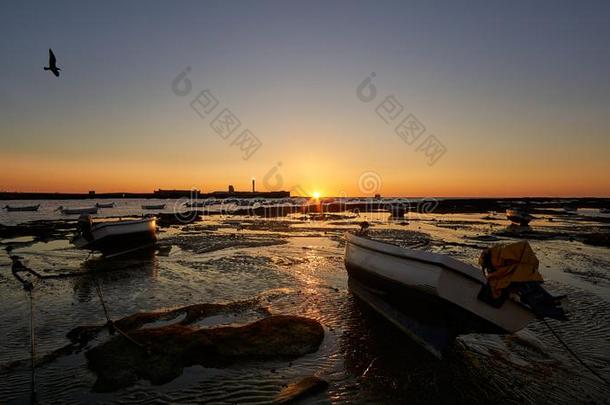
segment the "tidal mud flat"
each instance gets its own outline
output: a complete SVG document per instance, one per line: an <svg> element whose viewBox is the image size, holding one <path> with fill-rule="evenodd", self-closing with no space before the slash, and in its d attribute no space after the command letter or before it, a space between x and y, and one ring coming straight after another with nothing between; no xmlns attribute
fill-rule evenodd
<svg viewBox="0 0 610 405"><path fill-rule="evenodd" d="M349 291L343 261L343 233L358 229L360 220L371 223L371 236L395 244L449 254L475 264L481 249L498 242L529 239L539 259L549 291L570 295L570 321L551 324L582 359L608 380L610 373L610 249L602 243L590 243L590 238L608 237L606 220L551 211L543 214L527 228L514 228L501 216L487 216L480 213L409 214L401 221L387 221L387 213L338 213L325 219L303 216L264 219L251 216L203 217L190 224L169 224L161 228L158 250L141 255L106 260L72 248L68 241L73 225L68 221L47 221L1 228L0 281L0 333L4 347L0 355L0 400L9 404L29 401L31 390L30 347L30 300L11 272L17 264L27 270L20 271L34 283L33 295L36 344L36 395L41 402L84 403L88 402L231 403L284 402L291 391L312 403L405 403L457 402L488 403L492 400L504 403L608 403L610 390L566 352L542 323L536 323L515 335L468 335L459 337L445 360L434 359L358 301ZM111 336L97 290L102 292L107 311L115 326L138 343L131 342L117 331Z"/></svg>

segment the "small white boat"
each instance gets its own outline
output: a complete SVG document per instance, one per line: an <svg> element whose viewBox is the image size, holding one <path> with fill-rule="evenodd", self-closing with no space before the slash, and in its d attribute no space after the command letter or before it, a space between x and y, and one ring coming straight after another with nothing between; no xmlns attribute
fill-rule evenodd
<svg viewBox="0 0 610 405"><path fill-rule="evenodd" d="M17 212L32 211L36 211L40 208L40 204L37 205L25 206L15 206L5 205L4 209L5 209L9 212Z"/></svg>
<svg viewBox="0 0 610 405"><path fill-rule="evenodd" d="M98 210L98 206L88 207L82 207L72 208L60 206L55 210L59 210L62 214L67 215L74 215L93 214L97 214Z"/></svg>
<svg viewBox="0 0 610 405"><path fill-rule="evenodd" d="M113 202L109 202L111 203L97 203L94 205L98 208L113 208L115 207L115 203Z"/></svg>
<svg viewBox="0 0 610 405"><path fill-rule="evenodd" d="M151 205L141 205L142 209L147 210L161 210L165 208L166 204L153 204Z"/></svg>
<svg viewBox="0 0 610 405"><path fill-rule="evenodd" d="M513 223L522 226L527 226L534 217L527 211L522 209L518 209L507 209L506 212L507 218Z"/></svg>
<svg viewBox="0 0 610 405"><path fill-rule="evenodd" d="M72 242L77 248L103 252L102 253L107 256L128 252L153 245L156 241L156 218L153 217L134 220L116 221L109 221L93 223L89 216L83 216L79 218L78 227L78 233Z"/></svg>
<svg viewBox="0 0 610 405"><path fill-rule="evenodd" d="M375 310L395 324L432 353L438 357L456 335L467 333L495 333L516 332L537 318L531 308L511 298L507 299L499 308L479 299L479 294L487 279L482 270L442 254L408 249L348 233L346 240L345 266L348 273L350 290Z"/></svg>

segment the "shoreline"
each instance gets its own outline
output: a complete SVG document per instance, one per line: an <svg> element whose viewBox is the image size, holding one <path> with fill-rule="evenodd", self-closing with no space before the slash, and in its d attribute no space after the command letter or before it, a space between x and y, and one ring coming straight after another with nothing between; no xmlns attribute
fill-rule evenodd
<svg viewBox="0 0 610 405"><path fill-rule="evenodd" d="M208 193L202 193L197 190L159 190L149 193L118 192L102 193L91 192L87 193L33 192L0 192L0 200L68 200L91 199L167 199L190 198L197 198L201 199L208 198L285 198L290 197L290 192L286 191L255 192L247 191L236 191L232 192L224 191L216 191Z"/></svg>

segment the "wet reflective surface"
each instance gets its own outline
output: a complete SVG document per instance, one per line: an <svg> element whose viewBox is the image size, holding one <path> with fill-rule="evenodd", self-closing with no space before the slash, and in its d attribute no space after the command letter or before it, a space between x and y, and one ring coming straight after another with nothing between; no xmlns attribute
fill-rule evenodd
<svg viewBox="0 0 610 405"><path fill-rule="evenodd" d="M209 217L195 224L165 228L159 233L161 250L127 258L103 259L72 248L66 239L37 242L30 238L4 239L0 253L0 403L23 403L30 399L29 334L29 299L11 273L11 260L5 248L22 258L23 264L44 275L77 274L71 277L38 280L33 290L37 357L68 344L66 333L76 326L106 323L95 287L99 282L111 317L115 319L141 311L152 311L197 303L225 303L254 298L272 314L296 314L313 318L324 324L325 337L319 351L290 361L242 362L220 369L196 366L185 369L180 378L156 387L145 381L107 395L90 392L96 377L89 371L83 351L63 356L36 368L36 388L40 402L85 403L268 403L286 384L314 374L330 382L329 390L308 399L309 403L402 403L461 402L604 403L610 396L610 390L566 353L542 323L536 323L514 336L472 335L461 336L444 360L438 362L354 298L347 288L347 277L343 264L343 232L358 229L358 221L369 220L373 237L401 245L450 254L475 265L481 249L492 244L527 237L539 259L546 286L553 294L570 294L570 322L549 322L588 365L610 379L610 249L583 244L574 237L607 226L592 217L559 215L535 220L528 231L513 228L500 216L487 218L480 214L411 215L403 221L388 222L384 213L311 221L294 218L272 219ZM235 316L214 316L198 324L202 327L244 323L262 316L254 311ZM105 331L89 344L89 348L108 338Z"/></svg>

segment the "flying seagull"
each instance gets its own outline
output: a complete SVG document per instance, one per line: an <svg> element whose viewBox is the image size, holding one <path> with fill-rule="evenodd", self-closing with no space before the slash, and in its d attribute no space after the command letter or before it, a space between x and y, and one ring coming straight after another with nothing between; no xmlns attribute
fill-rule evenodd
<svg viewBox="0 0 610 405"><path fill-rule="evenodd" d="M56 66L56 58L52 50L50 48L49 50L49 65L48 67L44 67L44 70L49 70L57 77L59 77L59 72L61 69Z"/></svg>

